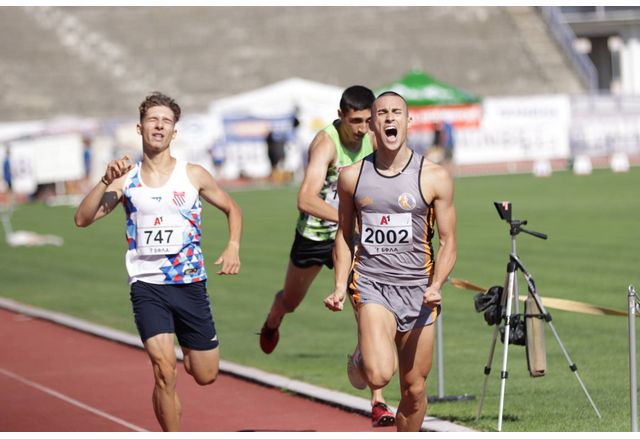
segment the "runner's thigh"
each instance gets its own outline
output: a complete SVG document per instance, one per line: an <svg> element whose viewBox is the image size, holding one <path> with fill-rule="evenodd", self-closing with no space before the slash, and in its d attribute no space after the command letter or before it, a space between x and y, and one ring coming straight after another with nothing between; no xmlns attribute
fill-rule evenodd
<svg viewBox="0 0 640 439"><path fill-rule="evenodd" d="M296 306L302 301L315 278L323 267L319 265L314 265L304 268L299 267L293 264L290 259L287 271L283 291L283 298L288 304Z"/></svg>
<svg viewBox="0 0 640 439"><path fill-rule="evenodd" d="M373 303L361 305L358 309L358 327L360 348L366 370L375 370L380 373L391 376L395 372L396 358L394 339L396 332L396 321L394 315L386 308L379 304Z"/></svg>
<svg viewBox="0 0 640 439"><path fill-rule="evenodd" d="M431 370L435 331L435 325L431 324L420 328L398 334L396 338L398 353L400 376L401 385L407 383L411 383L420 380L424 381Z"/></svg>

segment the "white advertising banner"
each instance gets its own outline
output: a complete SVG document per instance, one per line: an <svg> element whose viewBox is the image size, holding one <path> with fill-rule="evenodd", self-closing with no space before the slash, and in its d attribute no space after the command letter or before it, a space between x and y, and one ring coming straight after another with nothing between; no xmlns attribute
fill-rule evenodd
<svg viewBox="0 0 640 439"><path fill-rule="evenodd" d="M571 118L571 105L569 97L565 95L542 95L538 96L496 97L488 97L483 100L483 114L482 127L493 128L502 126L543 124L544 125L554 124L568 126Z"/></svg>
<svg viewBox="0 0 640 439"><path fill-rule="evenodd" d="M34 179L39 184L60 182L70 180L75 180L83 178L85 173L83 159L83 143L81 134L65 134L59 135L42 137L11 142L11 160L15 159L14 154L24 157L31 157L31 167Z"/></svg>
<svg viewBox="0 0 640 439"><path fill-rule="evenodd" d="M9 159L12 183L12 189L15 193L27 195L33 194L37 188L37 182L35 177L34 166L35 159L33 148L25 147L27 148L11 148Z"/></svg>
<svg viewBox="0 0 640 439"><path fill-rule="evenodd" d="M570 154L567 129L559 126L550 125L540 129L533 126L520 126L504 127L500 129L471 129L459 130L456 134L456 143L454 153L455 164L472 164L546 160L568 158Z"/></svg>
<svg viewBox="0 0 640 439"><path fill-rule="evenodd" d="M499 98L484 98L483 103L483 118L480 128L460 129L456 131L456 143L454 153L455 162L462 165L469 164L494 163L517 161L531 161L569 158L570 152L568 133L571 113L570 102L567 96L559 95L549 96L530 96Z"/></svg>
<svg viewBox="0 0 640 439"><path fill-rule="evenodd" d="M640 96L623 96L598 95L594 96L578 96L572 97L572 116L570 132L570 142L573 155L603 156L615 153L640 154Z"/></svg>

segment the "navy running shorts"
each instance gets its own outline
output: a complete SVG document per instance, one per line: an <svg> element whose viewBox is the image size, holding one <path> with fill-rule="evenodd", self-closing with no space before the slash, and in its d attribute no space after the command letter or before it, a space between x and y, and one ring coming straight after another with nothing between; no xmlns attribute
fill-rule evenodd
<svg viewBox="0 0 640 439"><path fill-rule="evenodd" d="M206 281L197 282L188 284L151 284L136 280L131 286L130 296L136 325L140 336L143 342L156 335L163 333L176 333L180 346L195 350L210 350L216 348L219 344L212 315L209 298L206 287Z"/></svg>
<svg viewBox="0 0 640 439"><path fill-rule="evenodd" d="M320 266L324 265L333 270L333 254L334 240L316 241L307 238L303 236L296 230L293 244L290 253L291 262L297 267L302 268L306 268L319 265Z"/></svg>

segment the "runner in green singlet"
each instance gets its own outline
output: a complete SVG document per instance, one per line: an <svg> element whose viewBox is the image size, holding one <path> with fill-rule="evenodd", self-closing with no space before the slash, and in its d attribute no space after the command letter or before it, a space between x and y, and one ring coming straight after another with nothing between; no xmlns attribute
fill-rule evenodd
<svg viewBox="0 0 640 439"><path fill-rule="evenodd" d="M337 181L340 170L362 159L373 151L373 147L368 125L371 114L371 106L375 98L371 90L362 86L356 85L346 89L342 95L338 112L339 118L330 125L317 133L309 148L309 160L303 181L298 194L298 208L300 212L296 227L295 235L283 288L276 293L272 306L260 332L260 348L268 355L275 349L279 340L279 328L285 315L294 312L304 298L310 286L324 265L333 269L333 246L337 228L338 214ZM372 422L374 426L391 425L396 420L385 404L381 388L372 392ZM367 383L351 383L358 388L365 388Z"/></svg>

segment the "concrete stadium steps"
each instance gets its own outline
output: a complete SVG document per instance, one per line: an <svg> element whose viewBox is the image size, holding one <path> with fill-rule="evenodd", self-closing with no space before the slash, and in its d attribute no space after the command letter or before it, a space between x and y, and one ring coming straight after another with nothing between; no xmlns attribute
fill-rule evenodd
<svg viewBox="0 0 640 439"><path fill-rule="evenodd" d="M0 85L3 90L0 108L0 121L39 119L53 117L60 114L103 115L109 114L108 109L113 107L121 97L113 93L114 85L110 78L102 74L89 64L79 63L77 57L63 46L53 32L39 25L29 13L27 9L14 7L2 7L0 11L0 37L3 42L0 57Z"/></svg>
<svg viewBox="0 0 640 439"><path fill-rule="evenodd" d="M552 72L541 64L562 57L559 47L549 43L538 53L532 50L535 34L546 34L546 25L533 7L281 7L48 7L45 13L59 18L43 23L43 9L5 7L0 10L0 39L13 42L0 46L0 84L9 86L12 91L2 98L5 104L0 109L0 121L53 117L60 112L79 114L83 116L131 115L144 94L159 89L175 96L188 112L205 111L212 100L242 92L294 76L340 86L357 83L377 87L396 80L411 68L420 68L443 80L479 96L574 92L575 72L560 62Z"/></svg>
<svg viewBox="0 0 640 439"><path fill-rule="evenodd" d="M506 7L522 39L525 50L532 59L534 64L539 71L540 78L546 83L550 85L551 92L578 93L584 91L586 85L581 82L579 77L573 70L569 59L559 47L559 43L555 40L544 21L532 7Z"/></svg>

